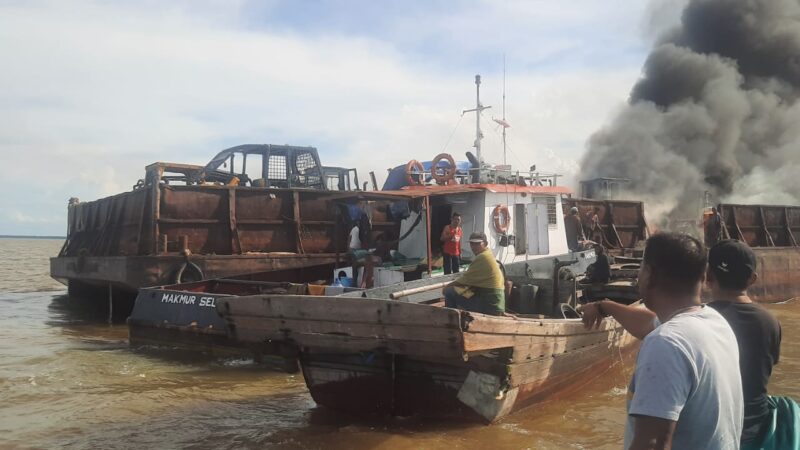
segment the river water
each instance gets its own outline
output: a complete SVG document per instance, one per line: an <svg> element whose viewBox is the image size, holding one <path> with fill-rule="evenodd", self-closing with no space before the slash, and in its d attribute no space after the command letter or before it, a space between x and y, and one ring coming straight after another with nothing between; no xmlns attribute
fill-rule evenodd
<svg viewBox="0 0 800 450"><path fill-rule="evenodd" d="M0 438L0 448L185 448L366 449L381 448L404 449L620 449L625 417L625 387L632 371L631 358L619 362L572 395L532 407L490 426L414 419L355 419L316 406L306 390L301 376L276 372L243 359L198 359L151 349L129 349L127 342L127 327L122 323L107 325L104 312L76 306L63 286L49 278L48 258L56 254L63 242L56 240L0 239ZM768 306L782 322L784 333L781 360L772 379L771 393L800 398L800 305L792 303Z"/></svg>

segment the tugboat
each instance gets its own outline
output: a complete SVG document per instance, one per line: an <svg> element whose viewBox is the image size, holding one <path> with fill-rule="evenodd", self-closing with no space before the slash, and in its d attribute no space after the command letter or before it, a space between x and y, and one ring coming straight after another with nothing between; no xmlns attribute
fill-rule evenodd
<svg viewBox="0 0 800 450"><path fill-rule="evenodd" d="M253 347L283 344L296 352L308 388L316 403L330 408L363 414L450 416L491 422L561 391L576 388L617 360L621 351L629 349L634 340L614 319L606 318L599 330L585 330L575 309L579 293L576 279L594 259L594 252L568 250L561 204L570 191L555 184L555 178L488 166L480 158L480 122L478 118L475 146L477 155L468 173L461 177L453 160L445 155L435 159L448 161L447 165L431 164L437 185L420 185L413 176L421 170L412 160L406 167L412 186L379 195L419 200L425 226L401 251L431 254L431 245L445 219L455 210L462 215L464 232L481 231L488 236L490 250L513 287L506 290L507 315L495 316L446 308L441 300L443 286L457 278L458 274L424 278L330 297L262 294L217 298L215 307L224 320L230 337ZM479 80L477 76L478 96L476 111L480 115ZM401 232L409 228L410 216L401 226ZM461 253L468 259L473 255L464 247ZM360 200L374 193L355 193Z"/></svg>

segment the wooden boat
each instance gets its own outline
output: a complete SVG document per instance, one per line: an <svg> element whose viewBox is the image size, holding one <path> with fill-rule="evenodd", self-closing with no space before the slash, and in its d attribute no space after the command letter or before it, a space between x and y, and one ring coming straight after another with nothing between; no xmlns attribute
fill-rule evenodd
<svg viewBox="0 0 800 450"><path fill-rule="evenodd" d="M598 330L586 330L579 319L520 316L491 316L443 307L439 304L424 304L377 298L365 298L262 295L219 299L216 308L227 323L229 333L238 340L253 345L271 345L275 342L288 342L296 347L306 384L316 403L335 409L360 414L418 415L469 418L490 422L563 391L578 387L609 367L635 340L616 321L606 318Z"/></svg>

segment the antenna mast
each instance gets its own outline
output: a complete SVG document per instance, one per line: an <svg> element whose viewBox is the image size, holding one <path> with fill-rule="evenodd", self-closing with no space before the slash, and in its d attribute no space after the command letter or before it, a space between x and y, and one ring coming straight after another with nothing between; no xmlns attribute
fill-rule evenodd
<svg viewBox="0 0 800 450"><path fill-rule="evenodd" d="M506 119L505 113L506 109L506 57L504 52L503 59L503 93L502 98L503 102L502 109L503 115L502 119L504 123L502 136L503 142L503 164L506 165L506 128L505 124L507 124Z"/></svg>
<svg viewBox="0 0 800 450"><path fill-rule="evenodd" d="M468 112L476 112L476 138L474 144L478 161L482 163L481 152L481 141L483 137L480 127L480 115L483 110L491 108L491 106L483 106L480 101L480 91L481 77L479 74L475 76L476 92L476 108L462 111L462 115Z"/></svg>

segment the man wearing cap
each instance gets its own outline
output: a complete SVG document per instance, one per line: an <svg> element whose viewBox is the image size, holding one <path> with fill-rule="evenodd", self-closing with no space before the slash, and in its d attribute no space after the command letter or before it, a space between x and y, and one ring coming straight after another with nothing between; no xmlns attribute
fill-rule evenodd
<svg viewBox="0 0 800 450"><path fill-rule="evenodd" d="M448 286L443 289L446 307L455 308L492 315L503 315L505 311L504 277L492 253L488 249L488 241L484 232L475 232L470 235L469 240L470 249L475 256L465 273Z"/></svg>
<svg viewBox="0 0 800 450"><path fill-rule="evenodd" d="M741 438L741 449L757 449L800 448L800 437L795 431L799 428L800 411L795 402L786 397L771 397L767 395L767 385L774 365L778 363L781 335L780 325L774 316L749 298L746 291L757 279L757 260L751 249L742 242L734 240L724 240L713 246L709 252L709 261L706 279L713 300L707 305L719 312L727 321L736 337L739 353L739 370L741 375L744 407L744 420ZM600 323L604 315L611 315L636 337L642 339L659 325L654 313L646 309L619 304L608 300L585 305L583 319L588 328Z"/></svg>
<svg viewBox="0 0 800 450"><path fill-rule="evenodd" d="M570 210L569 214L564 216L565 228L568 247L570 251L577 251L579 248L579 240L584 240L583 228L578 214L579 212L578 208L573 206Z"/></svg>
<svg viewBox="0 0 800 450"><path fill-rule="evenodd" d="M757 281L757 261L754 252L745 244L736 240L722 240L710 249L707 281L713 300L708 305L718 311L729 323L737 338L740 357L740 371L743 385L744 407L744 421L741 441L743 449L758 448L797 448L797 435L793 443L780 440L796 430L795 420L800 412L792 399L767 396L767 386L774 365L778 363L781 339L781 327L776 318L761 306L752 302L746 290Z"/></svg>

